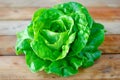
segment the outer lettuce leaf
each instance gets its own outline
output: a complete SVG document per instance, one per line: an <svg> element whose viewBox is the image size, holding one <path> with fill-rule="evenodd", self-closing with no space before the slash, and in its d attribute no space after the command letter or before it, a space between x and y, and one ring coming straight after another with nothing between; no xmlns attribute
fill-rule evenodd
<svg viewBox="0 0 120 80"><path fill-rule="evenodd" d="M37 72L43 70L48 73L52 73L65 77L73 75L77 73L78 72L78 68L86 68L93 65L95 60L99 58L101 55L101 51L97 49L102 43L104 40L104 26L98 23L95 23L85 7L82 5L76 2L67 2L69 3L60 4L48 9L44 8L38 9L34 14L32 20L30 24L26 29L22 31L17 34L17 41L15 49L16 49L16 54L18 55L24 53L25 55L26 63L29 69L33 72Z"/></svg>
<svg viewBox="0 0 120 80"><path fill-rule="evenodd" d="M17 34L17 39L18 37L17 42L15 48L17 56L18 55L24 53L23 51L25 50L29 50L30 48L30 43L33 38L34 32L33 34L32 24L33 26L32 22L26 29L18 33Z"/></svg>
<svg viewBox="0 0 120 80"><path fill-rule="evenodd" d="M63 59L61 60L60 60L53 62L48 66L50 67L48 67L44 70L48 73L52 73L56 74L60 76L64 76L64 77L72 75L77 73L79 71L74 68L75 67L70 66L68 62L70 61L68 61Z"/></svg>
<svg viewBox="0 0 120 80"><path fill-rule="evenodd" d="M48 61L41 59L37 56L36 55L32 50L30 51L24 51L25 55L26 63L29 69L33 72L37 72L42 70L50 64L50 61Z"/></svg>
<svg viewBox="0 0 120 80"><path fill-rule="evenodd" d="M35 12L33 16L32 21L36 21L38 19L42 13L43 13L48 9L44 8L41 8L36 11Z"/></svg>
<svg viewBox="0 0 120 80"><path fill-rule="evenodd" d="M84 55L85 57L85 61L82 63L84 63L82 67L86 68L87 67L92 66L94 64L94 60L98 59L101 55L101 51L98 50L98 48L100 45L100 43L101 45L104 40L104 29L103 25L102 25L98 23L94 23L92 29L91 28L91 33L88 41L86 46L85 47L79 54L79 56Z"/></svg>

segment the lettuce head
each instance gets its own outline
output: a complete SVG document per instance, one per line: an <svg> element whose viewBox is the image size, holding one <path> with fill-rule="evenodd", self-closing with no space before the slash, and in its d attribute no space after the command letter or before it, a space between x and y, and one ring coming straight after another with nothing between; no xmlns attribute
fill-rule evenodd
<svg viewBox="0 0 120 80"><path fill-rule="evenodd" d="M32 72L36 72L44 70L47 73L51 73L59 75L64 77L73 75L77 73L78 72L78 68L85 68L89 67L93 65L95 60L99 58L101 56L101 52L98 48L104 40L104 28L102 24L98 23L95 22L85 7L79 3L75 2L69 2L67 3L59 4L54 6L51 8L41 8L37 10L34 14L30 23L26 28L26 29L22 31L17 33L17 41L15 49L16 49L16 53L17 55L21 54L25 54L25 57L26 63L28 67Z"/></svg>

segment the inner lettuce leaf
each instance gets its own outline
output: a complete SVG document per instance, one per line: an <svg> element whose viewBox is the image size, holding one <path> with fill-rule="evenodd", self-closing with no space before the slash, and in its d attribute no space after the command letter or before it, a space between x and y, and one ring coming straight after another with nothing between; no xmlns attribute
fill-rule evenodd
<svg viewBox="0 0 120 80"><path fill-rule="evenodd" d="M94 21L85 7L79 3L75 2L70 2L66 3L60 4L54 6L51 8L41 8L37 10L34 14L30 23L26 28L26 29L22 31L17 33L17 40L15 48L16 52L17 55L21 54L25 54L26 63L28 67L32 72L36 72L44 70L47 73L51 73L56 74L60 76L66 77L69 76L74 75L79 72L78 71L79 68L85 68L89 67L93 65L95 60L96 60L101 56L101 52L98 48L102 43L104 40L104 26L101 24Z"/></svg>

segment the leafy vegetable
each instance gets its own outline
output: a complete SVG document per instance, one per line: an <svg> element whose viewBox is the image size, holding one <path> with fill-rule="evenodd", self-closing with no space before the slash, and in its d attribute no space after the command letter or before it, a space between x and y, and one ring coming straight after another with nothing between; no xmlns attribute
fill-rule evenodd
<svg viewBox="0 0 120 80"><path fill-rule="evenodd" d="M79 3L75 2L67 2L69 3L59 4L51 8L41 8L36 11L33 16L32 20L30 24L26 29L22 31L17 34L17 43L15 49L16 49L16 53L17 55L21 54L25 54L26 63L29 69L33 72L37 72L43 70L48 73L52 73L56 74L60 76L64 76L64 77L73 75L77 73L78 72L78 68L83 67L81 68L86 68L93 65L95 60L99 58L101 56L101 52L98 48L104 40L104 29L103 25L100 24L95 22L90 15L85 7Z"/></svg>

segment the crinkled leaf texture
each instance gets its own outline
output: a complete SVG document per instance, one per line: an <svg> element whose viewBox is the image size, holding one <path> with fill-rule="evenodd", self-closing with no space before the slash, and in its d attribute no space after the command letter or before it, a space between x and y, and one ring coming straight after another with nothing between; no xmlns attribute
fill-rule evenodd
<svg viewBox="0 0 120 80"><path fill-rule="evenodd" d="M77 73L78 72L78 68L83 67L81 68L86 68L93 65L95 60L99 58L101 56L101 52L98 48L104 40L104 29L103 25L100 24L95 22L91 17L86 8L79 3L73 2L67 2L69 3L60 4L48 9L44 8L39 9L35 12L31 22L29 26L24 30L18 33L17 36L17 41L15 49L16 49L16 54L18 55L24 53L25 55L26 63L29 69L33 72L37 72L43 70L48 73L52 73L56 74L60 76L64 76L64 77L73 75Z"/></svg>

